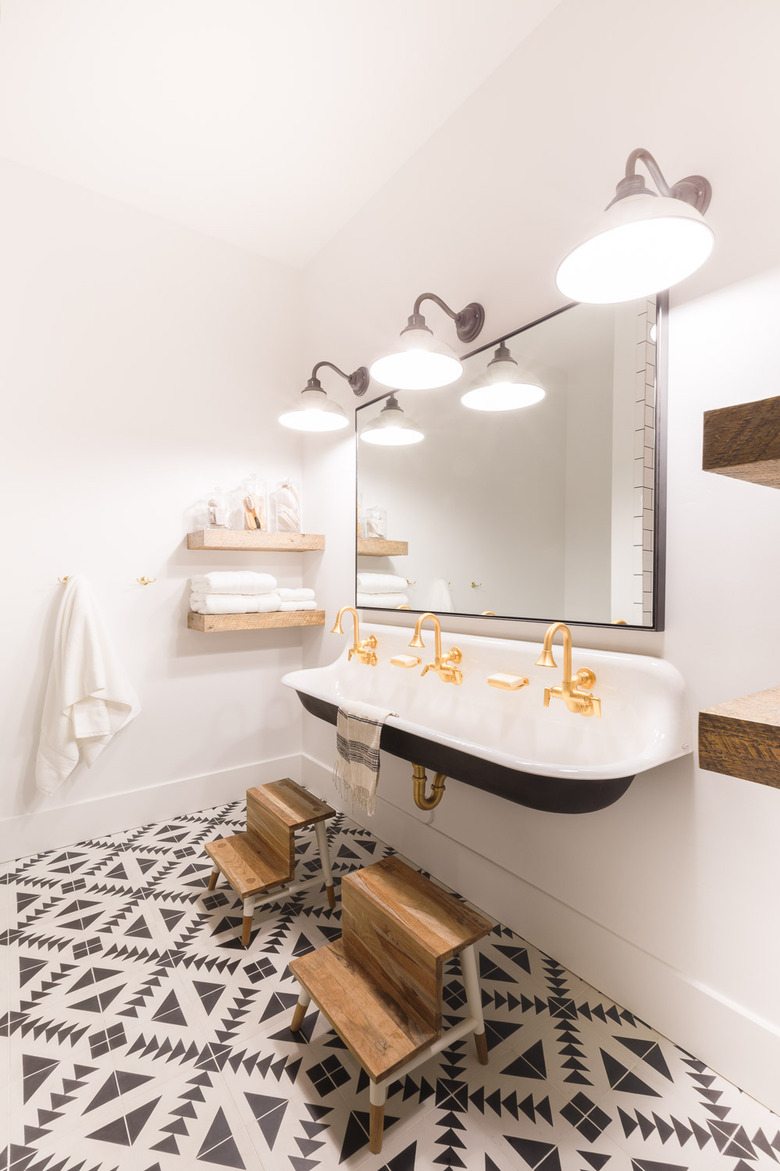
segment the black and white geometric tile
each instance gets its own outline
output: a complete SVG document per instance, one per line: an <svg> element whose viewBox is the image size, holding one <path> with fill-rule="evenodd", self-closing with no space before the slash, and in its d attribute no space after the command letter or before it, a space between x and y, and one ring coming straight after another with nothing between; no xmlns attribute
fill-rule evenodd
<svg viewBox="0 0 780 1171"><path fill-rule="evenodd" d="M478 1065L470 1038L456 1043L390 1088L382 1155L368 1152L368 1080L321 1016L310 1008L300 1035L288 1029L297 993L287 962L340 935L340 917L317 889L257 911L249 949L240 945L241 905L225 885L206 891L211 866L202 845L243 827L244 807L239 802L17 861L0 869L0 962L2 1068L0 1171L183 1171L200 1167L296 1171L456 1171L743 1171L780 1167L780 1119L500 924L480 946L479 964L490 1056L488 1067ZM328 828L335 878L392 852L365 830L339 815ZM451 962L445 977L445 1017L456 1021L466 1002L458 962ZM298 874L316 873L319 865L314 835L298 834Z"/></svg>

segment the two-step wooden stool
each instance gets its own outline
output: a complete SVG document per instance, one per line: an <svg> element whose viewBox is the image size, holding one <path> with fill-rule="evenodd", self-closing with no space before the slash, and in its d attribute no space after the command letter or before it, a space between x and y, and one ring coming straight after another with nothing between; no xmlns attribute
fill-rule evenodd
<svg viewBox="0 0 780 1171"><path fill-rule="evenodd" d="M292 961L289 965L302 988L290 1028L299 1031L309 1002L313 1000L370 1078L370 1151L381 1152L387 1085L469 1033L474 1033L478 1061L487 1065L488 1057L474 944L492 930L493 924L393 856L345 876L342 881L342 938ZM459 955L469 1016L442 1034L442 987L444 962Z"/></svg>
<svg viewBox="0 0 780 1171"><path fill-rule="evenodd" d="M242 944L247 947L250 940L254 911L259 906L276 900L280 894L292 895L324 882L330 907L335 907L335 895L324 822L335 814L334 810L290 779L284 779L247 790L247 831L208 843L205 848L213 863L208 889L213 890L221 873L243 902ZM295 830L314 825L322 868L322 876L295 883Z"/></svg>

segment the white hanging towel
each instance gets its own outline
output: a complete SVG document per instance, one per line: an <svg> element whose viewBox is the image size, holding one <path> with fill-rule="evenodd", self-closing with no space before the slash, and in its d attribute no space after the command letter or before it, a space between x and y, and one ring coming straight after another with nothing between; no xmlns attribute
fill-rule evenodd
<svg viewBox="0 0 780 1171"><path fill-rule="evenodd" d="M444 579L434 579L431 594L431 610L435 612L454 612L454 607L448 584Z"/></svg>
<svg viewBox="0 0 780 1171"><path fill-rule="evenodd" d="M36 763L36 781L39 790L49 796L69 776L81 758L90 767L117 732L140 712L139 700L116 656L96 607L90 587L83 577L70 577L66 583L55 630L52 662L44 704L40 740Z"/></svg>

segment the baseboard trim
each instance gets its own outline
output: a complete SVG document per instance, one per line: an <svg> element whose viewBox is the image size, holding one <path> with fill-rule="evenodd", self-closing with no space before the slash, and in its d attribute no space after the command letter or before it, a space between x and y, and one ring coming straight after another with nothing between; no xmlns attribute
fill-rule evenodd
<svg viewBox="0 0 780 1171"><path fill-rule="evenodd" d="M90 838L119 832L147 823L206 808L243 797L246 788L288 776L300 781L301 759L299 753L214 772L53 807L41 804L29 812L0 821L0 862L28 856Z"/></svg>
<svg viewBox="0 0 780 1171"><path fill-rule="evenodd" d="M347 814L481 908L645 1022L708 1065L720 1075L774 1111L780 1114L780 1064L777 1059L780 1028L707 986L476 851L378 794L376 816L369 818L355 810L346 810ZM303 783L339 810L345 807L332 781L332 769L305 753L302 759Z"/></svg>

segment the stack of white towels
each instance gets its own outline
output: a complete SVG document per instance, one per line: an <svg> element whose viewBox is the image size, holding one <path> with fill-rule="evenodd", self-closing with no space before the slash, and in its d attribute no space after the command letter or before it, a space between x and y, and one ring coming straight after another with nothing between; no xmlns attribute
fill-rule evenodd
<svg viewBox="0 0 780 1171"><path fill-rule="evenodd" d="M408 605L409 600L406 592L408 585L407 579L396 575L371 572L357 573L357 607L376 607L390 609Z"/></svg>
<svg viewBox="0 0 780 1171"><path fill-rule="evenodd" d="M251 571L216 571L191 578L190 609L201 614L261 613L279 611L315 610L316 606L314 590L305 588L280 588L272 575Z"/></svg>

